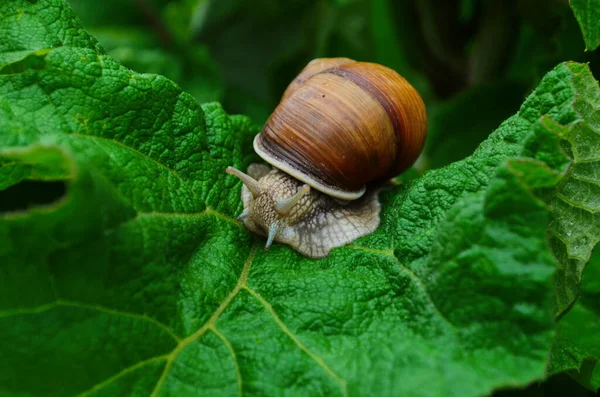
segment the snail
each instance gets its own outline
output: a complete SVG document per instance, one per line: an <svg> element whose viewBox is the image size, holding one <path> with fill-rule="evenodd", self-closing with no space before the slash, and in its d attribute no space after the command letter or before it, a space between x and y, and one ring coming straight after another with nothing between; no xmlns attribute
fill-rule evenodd
<svg viewBox="0 0 600 397"><path fill-rule="evenodd" d="M395 71L375 63L359 62L346 58L325 58L312 60L287 88L279 104L253 142L255 152L272 167L252 163L246 174L230 166L226 172L239 178L243 183L241 196L244 209L239 218L250 231L267 236L266 249L275 241L289 245L300 253L312 258L326 257L333 248L345 245L376 230L379 224L380 206L377 195L386 182L411 166L422 151L426 135L426 113L424 103L415 89Z"/></svg>

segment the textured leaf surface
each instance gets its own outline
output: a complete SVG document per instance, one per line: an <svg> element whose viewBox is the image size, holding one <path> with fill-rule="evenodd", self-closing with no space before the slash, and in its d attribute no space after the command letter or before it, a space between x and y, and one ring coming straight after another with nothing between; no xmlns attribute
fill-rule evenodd
<svg viewBox="0 0 600 397"><path fill-rule="evenodd" d="M552 352L549 370L551 374L566 371L583 385L594 391L600 389L600 345L599 341L600 329L600 251L596 250L584 274L581 297L571 310L559 321L556 340Z"/></svg>
<svg viewBox="0 0 600 397"><path fill-rule="evenodd" d="M193 5L188 1L179 2L175 1L152 0L147 3L125 2L118 0L106 0L99 2L92 0L67 0L84 26L102 45L108 55L118 60L121 64L138 72L160 74L176 82L199 102L215 101L223 98L223 82L214 61L205 47L198 42L192 42L191 37L185 37L191 29L190 24L197 18L195 10L202 4L206 7L210 2L202 0L195 0ZM165 19L170 20L169 29L161 25L159 15L153 15L163 7L166 12ZM154 30L145 29L149 19L156 25Z"/></svg>
<svg viewBox="0 0 600 397"><path fill-rule="evenodd" d="M226 115L217 104L199 105L165 77L134 73L111 58L81 28L69 9L59 0L40 1L0 1L0 168L6 188L0 193L28 200L18 188L22 183L49 181L65 186L65 194L51 202L0 215L0 395L167 395L360 395L451 396L474 396L543 378L554 334L552 278L556 264L547 243L548 208L542 199L551 198L557 183L564 184L568 161L556 144L588 116L576 107L578 100L596 101L598 87L585 66L565 63L549 73L517 114L505 122L470 158L428 173L411 184L383 194L382 226L377 232L320 260L307 260L282 245L263 252L260 242L231 219L241 211L239 182L223 173L228 164L242 169L255 159L250 144L256 130L246 118ZM589 133L578 145L597 147L597 136Z"/></svg>
<svg viewBox="0 0 600 397"><path fill-rule="evenodd" d="M600 25L598 21L600 21L600 0L570 0L569 2L582 31L587 50L594 51L600 44Z"/></svg>
<svg viewBox="0 0 600 397"><path fill-rule="evenodd" d="M557 312L560 316L567 311L577 298L580 286L582 273L594 248L600 240L600 91L596 82L588 77L586 68L574 66L573 84L581 94L574 100L573 107L579 119L566 128L552 127L571 160L564 178L559 185L546 199L551 209L551 219L549 227L550 242L555 256L560 264L554 281L557 306ZM544 156L543 160L556 165L562 161L559 157L552 159ZM539 143L532 143L530 150L537 151ZM552 139L542 140L542 144L548 144Z"/></svg>

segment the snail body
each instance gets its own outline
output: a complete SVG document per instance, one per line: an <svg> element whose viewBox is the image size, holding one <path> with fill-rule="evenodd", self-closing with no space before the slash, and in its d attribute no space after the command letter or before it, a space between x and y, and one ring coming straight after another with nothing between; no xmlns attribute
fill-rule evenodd
<svg viewBox="0 0 600 397"><path fill-rule="evenodd" d="M382 184L412 165L421 152L426 137L426 119L425 106L415 89L393 70L377 64L358 62L345 58L328 58L313 60L287 88L280 103L254 140L254 148L258 155L275 168L252 164L247 175L229 166L227 172L240 178L244 184L242 195L245 210L240 217L251 231L268 236L267 249L274 240L283 243L310 257L324 257L332 249L371 233L378 227L380 207L377 196Z"/></svg>

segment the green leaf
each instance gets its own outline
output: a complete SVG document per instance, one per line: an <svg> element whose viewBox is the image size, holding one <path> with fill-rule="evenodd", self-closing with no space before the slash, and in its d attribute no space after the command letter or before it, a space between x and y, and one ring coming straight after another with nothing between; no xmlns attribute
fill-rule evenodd
<svg viewBox="0 0 600 397"><path fill-rule="evenodd" d="M600 18L600 0L570 0L569 2L581 29L586 45L587 50L592 51L596 49L600 44Z"/></svg>
<svg viewBox="0 0 600 397"><path fill-rule="evenodd" d="M556 265L546 238L551 215L544 201L573 178L557 142L595 119L577 106L578 100L596 106L598 86L585 66L563 63L550 72L518 112L499 127L471 156L382 194L382 224L377 232L320 260L309 260L278 244L267 252L260 248L264 241L249 234L232 219L241 210L239 182L223 172L229 164L241 169L257 159L250 143L257 130L245 117L227 116L218 104L200 105L166 77L132 72L110 57L86 34L62 0L23 1L0 2L0 169L11 167L1 193L31 204L0 213L0 393L4 395L157 395L284 394L369 395L476 396L542 379L555 333L552 280ZM64 186L65 194L39 204L21 184L47 180ZM591 134L572 142L577 149L598 147L598 136Z"/></svg>
<svg viewBox="0 0 600 397"><path fill-rule="evenodd" d="M600 333L600 251L596 250L589 264L584 273L584 278L582 286L582 296L573 307L559 322L556 340L552 352L549 369L550 374L567 371L572 377L591 390L596 391L600 388L600 345L597 340Z"/></svg>
<svg viewBox="0 0 600 397"><path fill-rule="evenodd" d="M88 0L68 0L78 14L86 28L97 38L110 56L116 59L125 66L142 73L151 73L160 74L178 83L199 102L208 102L222 99L224 92L224 83L215 63L206 47L199 43L192 41L188 33L190 23L199 23L197 13L201 18L202 9L210 3L203 0L185 1L181 3L161 0L145 0L124 4L120 1L110 0L99 2ZM160 15L161 10L168 15L164 24ZM118 7L118 16L113 15ZM173 16L171 11L177 11Z"/></svg>
<svg viewBox="0 0 600 397"><path fill-rule="evenodd" d="M554 281L558 315L564 314L577 298L581 281L581 276L593 250L600 240L600 159L600 91L597 83L589 74L589 69L582 65L572 64L571 69L573 73L572 83L581 94L573 102L572 106L577 115L577 119L567 127L549 125L556 135L571 160L564 178L556 189L549 193L545 198L551 210L549 233L552 250L559 263L558 270ZM545 154L537 157L547 162L559 166L563 159ZM547 145L552 139L546 139L531 143L527 150L540 151L540 145Z"/></svg>

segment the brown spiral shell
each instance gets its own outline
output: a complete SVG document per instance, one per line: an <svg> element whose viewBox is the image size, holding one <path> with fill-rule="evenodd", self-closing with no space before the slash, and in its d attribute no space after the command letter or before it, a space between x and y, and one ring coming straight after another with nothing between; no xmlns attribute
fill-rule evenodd
<svg viewBox="0 0 600 397"><path fill-rule="evenodd" d="M362 196L368 183L388 180L411 166L421 153L426 137L426 112L424 103L415 89L402 77L393 70L375 63L357 62L347 58L325 58L312 61L287 88L279 104L253 142L256 152L267 162L318 190L337 198L351 200Z"/></svg>

